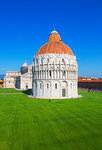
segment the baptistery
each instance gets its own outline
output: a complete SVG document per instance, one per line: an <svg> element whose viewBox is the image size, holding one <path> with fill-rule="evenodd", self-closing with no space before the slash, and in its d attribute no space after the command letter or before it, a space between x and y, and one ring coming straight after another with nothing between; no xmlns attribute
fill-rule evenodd
<svg viewBox="0 0 102 150"><path fill-rule="evenodd" d="M54 32L53 30L49 36L48 41L48 42L41 47L38 51L34 57L33 61L32 70L33 75L32 84L32 92L34 97L36 98L47 99L51 98L52 99L60 99L71 98L75 98L79 95L77 95L77 90L78 72L78 68L76 60L76 56L74 56L72 51L67 45L63 43L58 32L54 30Z"/></svg>

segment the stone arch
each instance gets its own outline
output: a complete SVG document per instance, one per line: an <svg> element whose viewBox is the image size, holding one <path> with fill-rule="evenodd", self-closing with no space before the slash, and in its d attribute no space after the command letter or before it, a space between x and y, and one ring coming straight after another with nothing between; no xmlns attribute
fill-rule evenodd
<svg viewBox="0 0 102 150"><path fill-rule="evenodd" d="M35 80L33 83L33 95L36 96L37 96L37 82Z"/></svg>
<svg viewBox="0 0 102 150"><path fill-rule="evenodd" d="M62 61L63 65L65 62L65 58L63 56Z"/></svg>
<svg viewBox="0 0 102 150"><path fill-rule="evenodd" d="M57 62L57 58L55 58L54 61L55 65Z"/></svg>
<svg viewBox="0 0 102 150"><path fill-rule="evenodd" d="M58 82L59 84L59 86L61 86L61 82L58 80L54 82Z"/></svg>
<svg viewBox="0 0 102 150"><path fill-rule="evenodd" d="M62 90L61 88L62 97L67 97L68 95L68 82L66 81L62 81Z"/></svg>
<svg viewBox="0 0 102 150"><path fill-rule="evenodd" d="M37 96L39 97L43 97L44 95L44 82L42 81L37 81Z"/></svg>
<svg viewBox="0 0 102 150"><path fill-rule="evenodd" d="M68 61L69 65L71 63L71 59L69 57Z"/></svg>
<svg viewBox="0 0 102 150"><path fill-rule="evenodd" d="M49 58L47 56L47 63L49 63Z"/></svg>
<svg viewBox="0 0 102 150"><path fill-rule="evenodd" d="M57 80L53 80L51 81L51 88L52 90L51 90L51 95L52 95L52 97L60 97L61 85L60 81ZM56 84L58 85L56 86ZM56 88L57 87L57 88Z"/></svg>
<svg viewBox="0 0 102 150"><path fill-rule="evenodd" d="M71 81L70 85L70 89L72 89L73 85Z"/></svg>
<svg viewBox="0 0 102 150"><path fill-rule="evenodd" d="M43 81L37 81L37 86L39 87L40 85L40 83L43 87L44 85Z"/></svg>
<svg viewBox="0 0 102 150"><path fill-rule="evenodd" d="M52 86L51 82L48 80L47 80L45 84L45 92L47 96L45 97L50 97L51 96Z"/></svg>
<svg viewBox="0 0 102 150"><path fill-rule="evenodd" d="M64 80L63 82L62 80L62 86L67 87L68 86L68 82Z"/></svg>
<svg viewBox="0 0 102 150"><path fill-rule="evenodd" d="M47 80L46 83L49 83L51 86L51 81L49 80Z"/></svg>

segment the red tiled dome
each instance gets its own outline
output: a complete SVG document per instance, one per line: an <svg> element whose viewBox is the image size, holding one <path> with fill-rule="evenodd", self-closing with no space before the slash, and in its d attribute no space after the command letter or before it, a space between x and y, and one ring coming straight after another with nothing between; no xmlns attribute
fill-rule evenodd
<svg viewBox="0 0 102 150"><path fill-rule="evenodd" d="M49 36L48 42L41 47L38 51L36 55L45 54L52 53L56 54L54 53L59 54L64 54L73 55L72 51L71 50L67 45L63 43L60 37L60 36L57 31L52 31L50 35Z"/></svg>

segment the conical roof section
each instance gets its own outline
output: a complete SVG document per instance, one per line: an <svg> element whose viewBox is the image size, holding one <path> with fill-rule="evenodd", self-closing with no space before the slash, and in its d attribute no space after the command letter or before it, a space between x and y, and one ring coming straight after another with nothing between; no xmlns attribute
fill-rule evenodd
<svg viewBox="0 0 102 150"><path fill-rule="evenodd" d="M63 54L73 55L72 51L71 50L67 45L63 43L58 32L54 30L54 32L53 30L49 36L48 41L48 42L41 47L38 51L36 55L46 54L50 53Z"/></svg>

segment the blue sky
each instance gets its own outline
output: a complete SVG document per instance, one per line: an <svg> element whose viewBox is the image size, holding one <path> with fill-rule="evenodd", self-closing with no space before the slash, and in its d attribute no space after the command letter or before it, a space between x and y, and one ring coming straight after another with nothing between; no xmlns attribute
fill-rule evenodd
<svg viewBox="0 0 102 150"><path fill-rule="evenodd" d="M5 74L6 70L13 71L20 70L20 66L23 64L26 59L30 65L33 61L33 57L41 46L47 42L50 32L55 28L59 33L64 43L68 45L72 49L73 53L77 56L77 60L79 68L79 76L84 76L88 77L89 76L102 77L102 0L44 0L7 0L3 1L0 1L0 74Z"/></svg>

